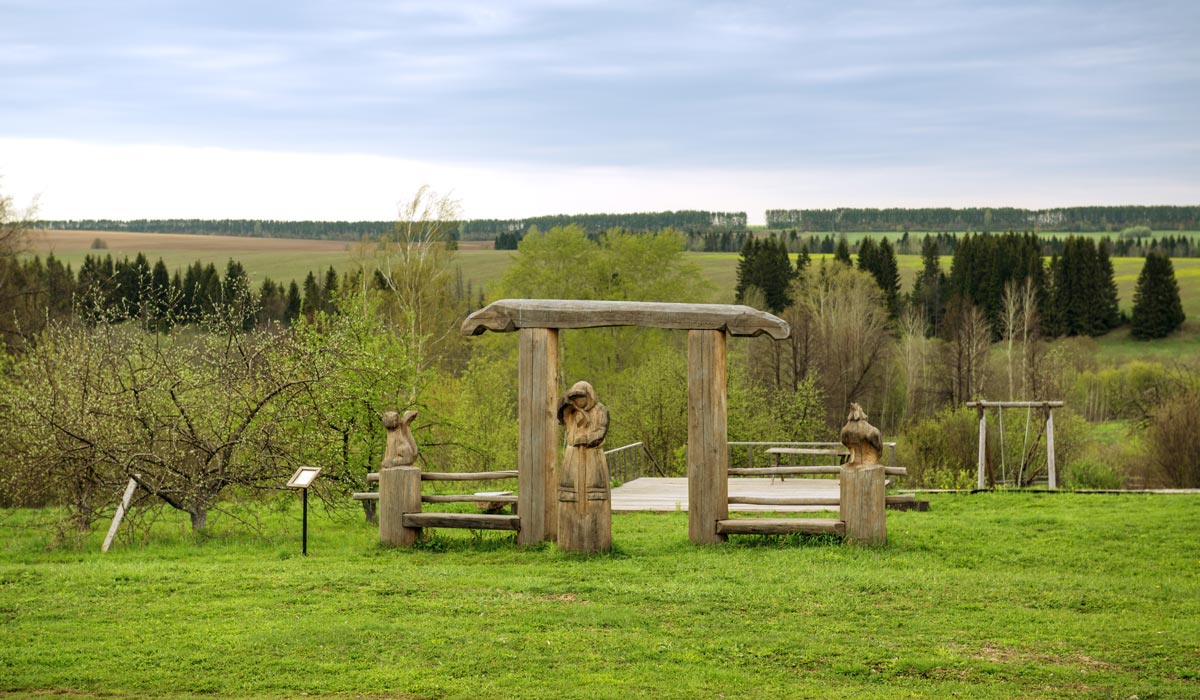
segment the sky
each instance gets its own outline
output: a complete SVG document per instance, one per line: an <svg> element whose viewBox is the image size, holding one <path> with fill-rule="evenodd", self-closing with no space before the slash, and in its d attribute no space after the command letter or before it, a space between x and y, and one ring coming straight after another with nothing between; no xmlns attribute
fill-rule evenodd
<svg viewBox="0 0 1200 700"><path fill-rule="evenodd" d="M0 190L21 205L37 200L41 218L234 218L387 220L421 184L457 199L468 218L512 218L542 214L699 209L746 212L754 224L766 209L853 206L1050 206L1200 203L1200 2L1144 0L724 2L540 0L415 2L214 0L0 0Z"/></svg>

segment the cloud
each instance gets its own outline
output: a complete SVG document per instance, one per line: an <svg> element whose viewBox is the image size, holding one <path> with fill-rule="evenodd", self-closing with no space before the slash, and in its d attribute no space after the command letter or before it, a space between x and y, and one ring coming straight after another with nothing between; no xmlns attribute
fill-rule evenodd
<svg viewBox="0 0 1200 700"><path fill-rule="evenodd" d="M1151 177L1157 173L1194 174L1190 151L1171 153L1154 144L1195 142L1200 101L1200 46L1188 30L1200 24L1200 5L1150 1L1136 4L1108 1L982 3L965 0L927 0L900 6L881 0L840 3L628 1L388 2L305 0L285 6L258 0L217 0L199 5L122 0L102 4L43 0L7 3L0 36L0 137L114 145L146 143L264 153L365 154L428 166L582 173L597 169L671 173L838 172L904 166L940 170L1018 163L1095 164L1100 151L1105 169ZM1142 148L1154 158L1116 159Z"/></svg>

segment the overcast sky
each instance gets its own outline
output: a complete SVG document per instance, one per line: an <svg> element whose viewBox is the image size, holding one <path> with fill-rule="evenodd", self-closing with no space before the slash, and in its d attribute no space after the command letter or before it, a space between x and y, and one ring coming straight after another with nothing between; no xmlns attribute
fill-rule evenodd
<svg viewBox="0 0 1200 700"><path fill-rule="evenodd" d="M765 208L860 206L1043 206L1118 203L1200 204L1200 2L1039 1L1035 2L590 2L573 0L468 2L70 0L0 0L0 189L24 203L39 194L44 218L145 217L387 219L421 183L454 195L470 217L675 209L741 210L760 222Z"/></svg>

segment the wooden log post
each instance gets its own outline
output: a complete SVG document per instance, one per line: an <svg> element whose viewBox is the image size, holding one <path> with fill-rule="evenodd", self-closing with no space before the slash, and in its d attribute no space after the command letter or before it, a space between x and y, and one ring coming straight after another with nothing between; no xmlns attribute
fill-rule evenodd
<svg viewBox="0 0 1200 700"><path fill-rule="evenodd" d="M518 409L519 431L518 458L518 500L517 511L521 519L518 544L533 545L556 539L557 517L557 483L556 468L558 445L558 430L556 412L558 369L558 330L550 328L521 328L519 332L519 374Z"/></svg>
<svg viewBox="0 0 1200 700"><path fill-rule="evenodd" d="M981 490L986 488L985 476L986 456L986 431L987 427L986 414L986 408L981 401L978 407L979 425L978 459L977 472L977 488Z"/></svg>
<svg viewBox="0 0 1200 700"><path fill-rule="evenodd" d="M874 545L886 543L886 480L884 466L877 464L860 465L848 464L843 467L840 479L840 515L845 524L845 540L850 543Z"/></svg>
<svg viewBox="0 0 1200 700"><path fill-rule="evenodd" d="M723 331L691 330L688 335L688 436L687 459L688 494L688 528L690 541L697 544L719 543L727 540L726 535L718 532L718 521L728 519L728 473L726 336Z"/></svg>
<svg viewBox="0 0 1200 700"><path fill-rule="evenodd" d="M1048 487L1051 490L1057 490L1057 479L1055 459L1054 434L1053 413L1053 407L1048 407L1046 423L1047 449Z"/></svg>
<svg viewBox="0 0 1200 700"><path fill-rule="evenodd" d="M399 547L412 547L422 535L421 528L405 527L404 516L411 513L419 513L421 509L421 470L413 466L387 467L380 470L379 489L379 522L380 542L385 545Z"/></svg>

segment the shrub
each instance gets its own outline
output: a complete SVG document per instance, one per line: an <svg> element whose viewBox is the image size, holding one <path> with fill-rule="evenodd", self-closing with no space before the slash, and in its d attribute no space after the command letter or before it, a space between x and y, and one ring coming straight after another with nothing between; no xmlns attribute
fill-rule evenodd
<svg viewBox="0 0 1200 700"><path fill-rule="evenodd" d="M1119 469L1109 464L1095 459L1083 458L1070 463L1064 471L1060 480L1060 487L1071 489L1121 489L1124 484L1124 475Z"/></svg>
<svg viewBox="0 0 1200 700"><path fill-rule="evenodd" d="M1190 388L1152 410L1146 434L1147 450L1153 473L1164 486L1176 488L1200 488L1200 391Z"/></svg>
<svg viewBox="0 0 1200 700"><path fill-rule="evenodd" d="M905 485L929 488L969 488L975 485L977 460L978 428L976 413L968 408L945 408L934 416L914 423L902 433L897 441L897 463L908 470Z"/></svg>

